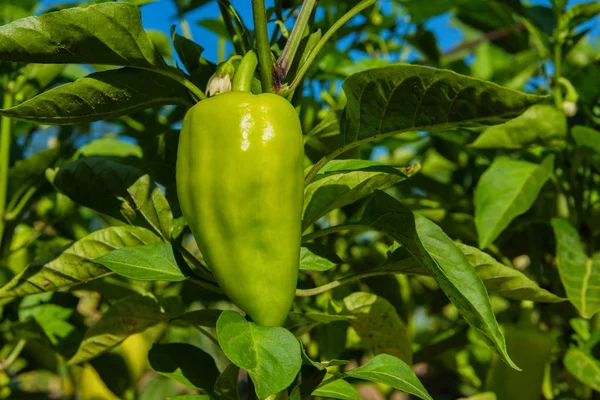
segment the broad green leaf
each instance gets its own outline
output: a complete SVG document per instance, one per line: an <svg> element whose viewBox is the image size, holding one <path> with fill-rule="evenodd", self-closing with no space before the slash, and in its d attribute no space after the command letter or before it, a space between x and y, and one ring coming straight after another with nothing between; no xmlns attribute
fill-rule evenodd
<svg viewBox="0 0 600 400"><path fill-rule="evenodd" d="M81 8L74 8L21 19L0 27L0 60L34 63L99 64L131 66L146 68L165 67L166 65L147 36L142 26L139 7L130 4L113 2Z"/></svg>
<svg viewBox="0 0 600 400"><path fill-rule="evenodd" d="M65 8L80 7L86 7L91 5L112 2L115 0L87 0L89 1L75 2L66 2L57 4L44 10L45 14L46 13L65 10ZM121 3L126 3L138 6L142 6L159 1L157 0L120 0Z"/></svg>
<svg viewBox="0 0 600 400"><path fill-rule="evenodd" d="M581 382L597 391L600 391L600 362L596 360L596 358L580 349L572 347L566 353L564 357L563 362L567 370Z"/></svg>
<svg viewBox="0 0 600 400"><path fill-rule="evenodd" d="M148 360L153 370L164 376L168 377L192 389L200 389L210 393L212 391L218 376L219 372L212 357L202 350L190 344L184 343L171 343L163 344L155 343L148 353Z"/></svg>
<svg viewBox="0 0 600 400"><path fill-rule="evenodd" d="M140 246L126 247L114 250L102 256L91 260L95 263L101 264L116 274L132 279L143 280L181 281L187 279L178 266L171 245L167 243L158 243Z"/></svg>
<svg viewBox="0 0 600 400"><path fill-rule="evenodd" d="M366 160L333 160L325 165L305 189L303 221L303 230L307 228L318 219L330 211L355 202L367 196L378 189L385 189L408 178L418 172L419 167L397 168L384 164Z"/></svg>
<svg viewBox="0 0 600 400"><path fill-rule="evenodd" d="M123 200L128 197L127 189L133 185L144 173L138 168L101 157L86 157L67 164L59 168L47 172L47 176L56 188L75 202L79 204L108 215L121 219L128 219L133 210L131 206L129 210L123 210Z"/></svg>
<svg viewBox="0 0 600 400"><path fill-rule="evenodd" d="M516 367L506 352L506 345L494 315L488 294L481 280L462 252L450 238L434 223L422 216L416 216L406 207L397 200L381 191L377 191L367 202L359 223L386 233L405 247L412 256L432 274L441 288L466 320L504 359L509 365Z"/></svg>
<svg viewBox="0 0 600 400"><path fill-rule="evenodd" d="M329 247L315 243L307 243L302 245L300 252L300 270L326 271L335 267L343 262L336 253L332 251Z"/></svg>
<svg viewBox="0 0 600 400"><path fill-rule="evenodd" d="M58 347L69 341L69 335L76 334L76 327L68 321L74 311L78 299L69 294L61 293L42 293L24 297L19 306L19 321L25 321L29 318L33 318L37 323L51 344ZM55 295L59 299L52 300Z"/></svg>
<svg viewBox="0 0 600 400"><path fill-rule="evenodd" d="M352 326L374 355L385 353L398 357L408 364L412 364L412 345L408 329L397 313L395 308L386 300L371 293L356 292L344 298L343 302L345 308L344 313L348 313L356 317L347 321Z"/></svg>
<svg viewBox="0 0 600 400"><path fill-rule="evenodd" d="M360 394L357 391L351 384L341 379L338 379L331 382L332 383L327 383L313 391L312 396L327 398L337 399L342 400L360 400L361 398ZM329 374L325 376L325 381L333 376Z"/></svg>
<svg viewBox="0 0 600 400"><path fill-rule="evenodd" d="M189 106L193 103L186 88L172 79L151 70L142 70L131 68L122 68L93 73L70 83L62 85L38 95L14 107L0 110L0 114L12 118L32 121L47 124L72 124L80 122L89 122L113 118L128 114L138 110L166 105L178 105Z"/></svg>
<svg viewBox="0 0 600 400"><path fill-rule="evenodd" d="M156 232L166 241L170 241L173 228L173 215L168 202L162 190L153 183L148 175L144 175L135 182L132 186L127 189L139 211Z"/></svg>
<svg viewBox="0 0 600 400"><path fill-rule="evenodd" d="M353 378L379 383L387 384L394 388L403 392L411 394L425 400L433 400L416 376L412 368L401 360L393 356L385 354L382 354L375 357L362 366L346 372L345 374Z"/></svg>
<svg viewBox="0 0 600 400"><path fill-rule="evenodd" d="M550 155L539 164L505 158L496 158L492 164L482 175L476 188L474 197L475 209L475 222L479 238L479 247L483 249L490 245L510 223L514 218L526 212L532 206L545 183L552 176L554 168L554 156Z"/></svg>
<svg viewBox="0 0 600 400"><path fill-rule="evenodd" d="M263 327L247 321L238 313L234 311L224 311L217 322L217 334L219 343L226 356L236 365L247 370L255 386L256 393L261 400L272 394L276 394L285 389L291 384L300 370L302 363L300 344L293 334L281 327Z"/></svg>
<svg viewBox="0 0 600 400"><path fill-rule="evenodd" d="M458 246L475 269L478 275L482 280L490 294L494 294L516 300L529 300L537 302L543 302L552 303L561 302L565 300L540 287L536 282L520 271L499 262L491 256L476 248L461 243L457 243Z"/></svg>
<svg viewBox="0 0 600 400"><path fill-rule="evenodd" d="M118 248L156 243L160 243L160 238L147 229L130 226L111 227L97 231L76 242L54 258L36 261L16 276L6 285L0 289L0 298L9 297L18 297L38 293L53 291L82 283L108 275L113 273L100 264L96 264L92 260Z"/></svg>
<svg viewBox="0 0 600 400"><path fill-rule="evenodd" d="M175 25L171 29L172 40L176 51L182 63L190 74L199 69L204 65L208 62L201 56L204 51L204 48L192 40L180 35L175 32Z"/></svg>
<svg viewBox="0 0 600 400"><path fill-rule="evenodd" d="M351 76L344 82L343 87L348 100L342 120L342 131L344 135L344 150L364 142L378 140L384 137L406 131L417 131L493 125L503 123L521 114L531 106L542 101L545 97L526 94L501 87L495 84L464 76L451 71L413 65L397 65L387 67L371 69Z"/></svg>
<svg viewBox="0 0 600 400"><path fill-rule="evenodd" d="M97 156L106 157L118 157L123 158L131 156L131 157L142 158L143 152L139 145L123 141L115 137L102 137L86 144L78 149L73 158Z"/></svg>
<svg viewBox="0 0 600 400"><path fill-rule="evenodd" d="M591 128L583 126L577 125L572 128L571 133L574 139L578 146L585 147L589 148L593 150L598 154L600 154L600 132Z"/></svg>
<svg viewBox="0 0 600 400"><path fill-rule="evenodd" d="M567 122L565 114L551 105L541 104L533 106L518 117L503 124L490 127L485 130L470 146L479 149L519 149L530 145L539 144L548 144L559 141L564 141L567 134Z"/></svg>
<svg viewBox="0 0 600 400"><path fill-rule="evenodd" d="M148 328L175 317L162 311L157 301L152 297L141 295L134 295L115 302L94 326L88 329L76 353L67 363L71 365L81 363L97 356L111 349L119 344L132 334L142 332Z"/></svg>
<svg viewBox="0 0 600 400"><path fill-rule="evenodd" d="M491 256L476 248L460 243L456 243L483 282L489 294L493 294L516 300L527 300L552 303L565 301L565 299L557 296L542 288L525 274L516 269L500 263ZM375 270L389 271L400 274L431 275L405 248L399 248L389 255L386 262Z"/></svg>
<svg viewBox="0 0 600 400"><path fill-rule="evenodd" d="M567 220L555 218L552 222L557 245L556 254L559 274L569 300L577 309L582 317L591 319L600 309L600 252L591 258L587 256L578 232Z"/></svg>
<svg viewBox="0 0 600 400"><path fill-rule="evenodd" d="M194 395L181 395L173 397L169 397L168 400L211 400L210 396L193 394Z"/></svg>
<svg viewBox="0 0 600 400"><path fill-rule="evenodd" d="M238 377L240 369L234 363L230 363L221 373L218 377L215 383L213 390L218 399L223 400L239 400L238 387Z"/></svg>

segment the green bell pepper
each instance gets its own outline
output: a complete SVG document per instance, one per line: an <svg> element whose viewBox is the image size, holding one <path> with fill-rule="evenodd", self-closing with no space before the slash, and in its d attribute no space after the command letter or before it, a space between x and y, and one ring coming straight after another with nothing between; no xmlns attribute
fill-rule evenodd
<svg viewBox="0 0 600 400"><path fill-rule="evenodd" d="M223 292L259 325L276 326L283 324L293 303L297 281L301 233L301 217L303 202L303 139L298 115L290 103L282 97L274 94L255 95L249 92L229 92L201 101L190 109L184 119L179 141L176 178L178 194L182 211L187 220L200 250Z"/></svg>

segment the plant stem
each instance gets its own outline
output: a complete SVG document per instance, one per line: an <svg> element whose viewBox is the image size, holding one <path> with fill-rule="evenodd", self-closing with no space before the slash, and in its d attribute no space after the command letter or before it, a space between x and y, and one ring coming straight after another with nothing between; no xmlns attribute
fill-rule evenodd
<svg viewBox="0 0 600 400"><path fill-rule="evenodd" d="M291 33L282 53L277 62L278 67L282 78L285 78L290 68L300 44L317 0L304 0L298 16Z"/></svg>
<svg viewBox="0 0 600 400"><path fill-rule="evenodd" d="M272 92L273 83L272 68L272 57L271 53L267 27L267 19L264 0L252 0L253 15L255 32L257 43L257 50L260 67L261 83L263 92L266 93Z"/></svg>
<svg viewBox="0 0 600 400"><path fill-rule="evenodd" d="M183 19L180 19L180 24L183 34L183 36L190 40L193 40L193 36L188 22L185 18L181 18Z"/></svg>
<svg viewBox="0 0 600 400"><path fill-rule="evenodd" d="M560 83L560 79L562 75L562 44L559 40L554 46L554 62L555 72L553 84L555 104L558 109L562 110L563 97L562 94L562 88Z"/></svg>
<svg viewBox="0 0 600 400"><path fill-rule="evenodd" d="M211 333L199 326L194 325L194 326L198 331L209 339L220 348L217 338L214 337Z"/></svg>
<svg viewBox="0 0 600 400"><path fill-rule="evenodd" d="M26 343L26 340L22 338L18 341L6 359L1 362L0 363L0 371L3 371L8 369L14 362L18 357L23 349Z"/></svg>
<svg viewBox="0 0 600 400"><path fill-rule="evenodd" d="M293 81L289 87L285 88L284 93L292 91L298 86L311 66L320 51L331 37L344 25L351 19L365 9L377 2L377 0L364 0L356 5L337 21L333 25L325 34L317 44L310 54L307 60L301 67Z"/></svg>
<svg viewBox="0 0 600 400"><path fill-rule="evenodd" d="M198 278L190 277L189 280L193 283L208 290L218 294L223 294L219 287L215 285L203 280Z"/></svg>
<svg viewBox="0 0 600 400"><path fill-rule="evenodd" d="M248 43L246 39L248 36L245 31L245 29L241 19L233 6L227 1L219 0L218 3L222 17L237 54L242 55L246 53L249 49Z"/></svg>
<svg viewBox="0 0 600 400"><path fill-rule="evenodd" d="M8 117L2 116L0 119L0 253L2 248L2 241L6 222L4 217L7 197L8 179L8 174L10 159L10 151L12 135L12 122ZM10 108L12 105L12 95L9 88L5 88L5 92L3 102L3 108Z"/></svg>
<svg viewBox="0 0 600 400"><path fill-rule="evenodd" d="M354 275L349 276L338 280L327 283L327 284L310 289L296 289L296 296L303 297L314 296L325 292L346 284L354 282L365 278L378 276L389 275L394 275L399 272L392 270L385 270L381 271L376 271L361 273Z"/></svg>
<svg viewBox="0 0 600 400"><path fill-rule="evenodd" d="M20 216L23 211L25 207L38 189L36 185L32 185L25 193L16 203L17 204L12 205L12 200L8 207L4 216L5 222L13 221Z"/></svg>

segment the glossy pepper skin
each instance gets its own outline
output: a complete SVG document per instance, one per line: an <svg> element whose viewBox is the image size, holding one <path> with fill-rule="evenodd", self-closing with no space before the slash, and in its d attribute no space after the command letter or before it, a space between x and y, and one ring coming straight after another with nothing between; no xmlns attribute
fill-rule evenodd
<svg viewBox="0 0 600 400"><path fill-rule="evenodd" d="M283 97L273 94L254 95L248 92L230 92L206 99L191 108L185 116L179 141L176 177L180 205L198 245L219 285L234 303L243 310L259 325L278 326L283 324L293 303L297 281L301 233L301 216L303 201L303 141L300 123L295 109Z"/></svg>

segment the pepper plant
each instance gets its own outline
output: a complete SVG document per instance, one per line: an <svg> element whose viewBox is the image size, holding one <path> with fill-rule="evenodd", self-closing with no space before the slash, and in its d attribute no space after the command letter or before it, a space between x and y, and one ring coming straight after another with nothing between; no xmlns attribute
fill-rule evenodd
<svg viewBox="0 0 600 400"><path fill-rule="evenodd" d="M220 17L197 22L218 36L218 61L203 57L205 39L191 37L189 16L213 0L172 0L177 12L171 32L145 31L140 19L148 0L96 1L41 9L35 0L5 0L1 5L0 47L2 103L0 139L0 398L121 399L222 399L391 398L508 400L599 399L600 363L598 356L600 291L600 54L595 29L600 2L569 4L562 0L533 5L526 1L314 0L252 0L252 21L241 16L234 1L217 0ZM430 22L443 14L465 39L453 48L442 50Z"/></svg>

